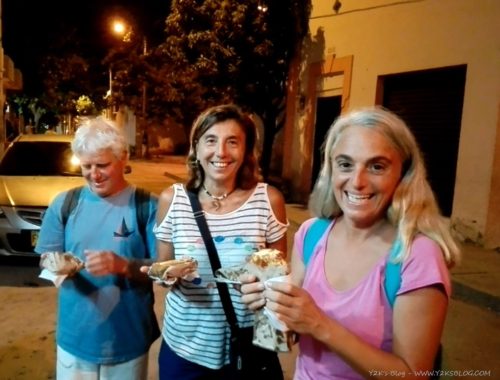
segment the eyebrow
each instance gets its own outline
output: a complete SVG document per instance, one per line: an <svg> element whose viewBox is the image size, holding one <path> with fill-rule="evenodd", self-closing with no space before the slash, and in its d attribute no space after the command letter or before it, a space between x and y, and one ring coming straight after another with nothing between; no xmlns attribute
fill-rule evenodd
<svg viewBox="0 0 500 380"><path fill-rule="evenodd" d="M202 138L205 139L209 138L226 139L224 140L233 139L238 139L238 136L236 135L232 135L224 137L221 137L215 134L207 134Z"/></svg>
<svg viewBox="0 0 500 380"><path fill-rule="evenodd" d="M385 156L379 155L380 156L375 156L368 159L366 162L371 163L369 162L384 161L391 163L392 163L392 160L389 158ZM353 160L354 159L350 156L345 154L340 154L338 155L333 157L334 160L343 159L349 160Z"/></svg>

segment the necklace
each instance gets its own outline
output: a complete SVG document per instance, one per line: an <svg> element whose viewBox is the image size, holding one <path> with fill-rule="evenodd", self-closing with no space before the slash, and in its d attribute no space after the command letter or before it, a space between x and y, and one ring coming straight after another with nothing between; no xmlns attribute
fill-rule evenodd
<svg viewBox="0 0 500 380"><path fill-rule="evenodd" d="M234 187L231 191L230 191L219 196L216 196L210 193L206 188L204 184L203 183L202 187L207 196L210 196L208 197L212 198L212 205L215 209L216 211L220 208L221 204L220 202L229 196L235 189Z"/></svg>

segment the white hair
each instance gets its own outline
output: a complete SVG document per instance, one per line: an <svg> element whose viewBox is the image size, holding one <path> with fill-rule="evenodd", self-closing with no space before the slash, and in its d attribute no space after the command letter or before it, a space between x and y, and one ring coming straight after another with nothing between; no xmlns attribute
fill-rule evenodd
<svg viewBox="0 0 500 380"><path fill-rule="evenodd" d="M116 126L114 122L103 117L87 119L77 130L72 145L73 153L77 156L96 154L104 150L109 149L112 151L116 158L121 159L125 156L128 157L128 152L126 140L122 131Z"/></svg>

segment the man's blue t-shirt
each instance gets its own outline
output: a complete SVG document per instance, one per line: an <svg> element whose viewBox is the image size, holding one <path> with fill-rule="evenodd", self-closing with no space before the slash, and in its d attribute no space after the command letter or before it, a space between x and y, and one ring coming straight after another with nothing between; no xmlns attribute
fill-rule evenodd
<svg viewBox="0 0 500 380"><path fill-rule="evenodd" d="M112 275L97 277L90 274L84 269L74 276L66 279L60 287L56 339L59 346L75 356L90 362L104 364L124 362L145 354L154 340L159 337L159 330L153 307L154 300L151 282L141 282L120 276ZM155 220L157 201L155 195L150 198L148 223L146 227L147 243L146 248L137 221L134 193L135 187L129 186L119 193L102 199L87 187L83 188L76 206L69 216L65 228L62 221L61 210L66 193L62 193L57 196L46 211L35 250L39 253L50 251L70 252L85 261L84 250L107 250L129 259L155 258L155 239L152 231Z"/></svg>

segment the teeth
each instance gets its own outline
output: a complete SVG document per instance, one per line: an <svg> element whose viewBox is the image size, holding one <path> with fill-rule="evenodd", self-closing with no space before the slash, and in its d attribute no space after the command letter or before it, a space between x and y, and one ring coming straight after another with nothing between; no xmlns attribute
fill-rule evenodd
<svg viewBox="0 0 500 380"><path fill-rule="evenodd" d="M224 168L228 166L228 163L224 162L212 162L213 165L218 168Z"/></svg>
<svg viewBox="0 0 500 380"><path fill-rule="evenodd" d="M346 193L349 202L356 204L360 204L364 201L369 199L370 197L370 195L359 195L348 193Z"/></svg>

